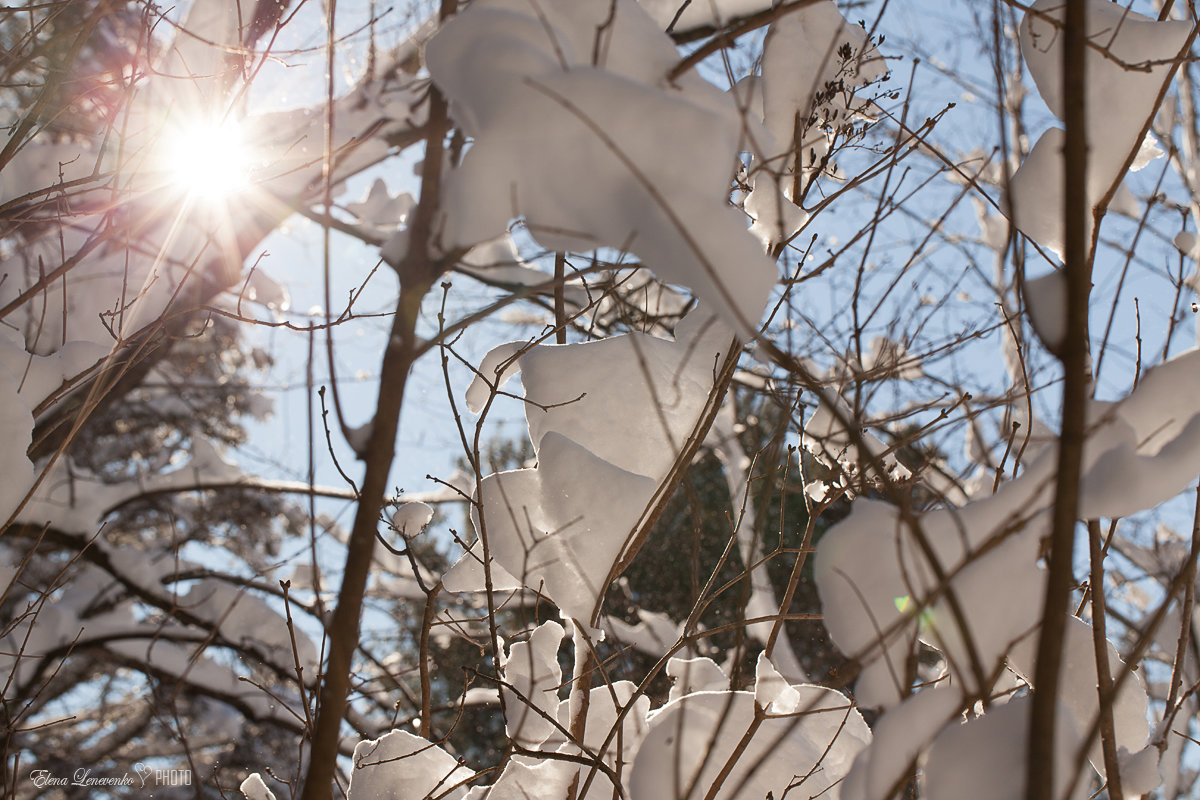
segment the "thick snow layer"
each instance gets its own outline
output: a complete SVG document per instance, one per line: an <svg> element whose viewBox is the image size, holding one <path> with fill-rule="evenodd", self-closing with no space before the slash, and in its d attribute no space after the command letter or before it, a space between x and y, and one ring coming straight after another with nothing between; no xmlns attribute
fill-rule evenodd
<svg viewBox="0 0 1200 800"><path fill-rule="evenodd" d="M432 519L434 512L431 506L423 502L417 501L402 502L393 514L391 522L392 527L397 531L407 540L411 540L421 533Z"/></svg>
<svg viewBox="0 0 1200 800"><path fill-rule="evenodd" d="M800 692L781 676L764 651L760 653L756 664L755 703L772 716L783 716L798 713L801 696Z"/></svg>
<svg viewBox="0 0 1200 800"><path fill-rule="evenodd" d="M1097 693L1098 680L1092 630L1088 624L1072 616L1068 617L1063 644L1062 674L1070 678L1060 682L1057 695L1059 707L1066 711L1080 735L1086 734L1097 721L1099 712ZM1140 675L1134 673L1125 677L1120 691L1112 705L1115 741L1120 762L1141 764L1150 734L1147 693ZM1032 680L1036 658L1036 644L1032 639L1021 644L1011 655L1010 662L1015 670ZM1143 769L1139 770L1140 785L1123 783L1126 792L1138 794L1152 790L1158 785L1157 772ZM1108 642L1108 658L1111 675L1114 681L1132 670L1120 658L1114 646ZM1089 759L1102 778L1105 773L1101 742L1097 739L1089 750Z"/></svg>
<svg viewBox="0 0 1200 800"><path fill-rule="evenodd" d="M412 194L403 192L395 196L391 195L383 179L377 178L362 201L347 204L347 209L371 232L380 233L397 229L406 219L415 204Z"/></svg>
<svg viewBox="0 0 1200 800"><path fill-rule="evenodd" d="M918 692L877 720L872 729L872 741L856 758L842 786L843 797L847 800L882 800L894 796L894 790L908 774L912 765L939 731L961 713L962 693L956 686L940 685Z"/></svg>
<svg viewBox="0 0 1200 800"><path fill-rule="evenodd" d="M603 591L608 571L624 549L627 535L632 531L657 486L654 480L632 473L603 460L555 431L542 437L538 469L494 473L483 480L478 506L472 509L476 530L487 535L491 556L526 586L544 591L567 616L588 624Z"/></svg>
<svg viewBox="0 0 1200 800"><path fill-rule="evenodd" d="M675 31L683 31L706 26L719 26L735 18L742 17L771 8L773 4L771 0L672 0L639 0L641 4L659 26L665 29L674 22L671 29Z"/></svg>
<svg viewBox="0 0 1200 800"><path fill-rule="evenodd" d="M1045 575L1038 565L1039 540L1048 533L1055 454L1050 448L1031 461L1020 477L1002 486L998 492L955 509L935 510L916 517L919 531L914 531L894 507L870 500L859 501L848 518L832 528L818 547L815 574L829 632L843 652L864 659L857 694L863 706L893 705L906 695L905 666L918 635L948 654L956 678L972 691L984 691L977 678L989 675L1014 644L1035 629L1040 613ZM1135 391L1119 404L1091 402L1088 413L1090 434L1084 453L1080 518L1125 516L1160 504L1184 489L1200 470L1200 351L1190 351L1151 370ZM929 557L950 580L958 612L941 590ZM863 553L888 553L887 557L863 558Z"/></svg>
<svg viewBox="0 0 1200 800"><path fill-rule="evenodd" d="M1159 505L1182 491L1200 472L1200 350L1190 350L1150 370L1127 399L1112 406L1096 406L1099 416L1108 423L1093 439L1107 438L1105 449L1092 448L1095 456L1085 474L1080 501L1082 518L1099 517L1122 517Z"/></svg>
<svg viewBox="0 0 1200 800"><path fill-rule="evenodd" d="M561 800L571 782L576 781L579 800L604 800L617 796L617 790L607 772L591 769L578 763L548 758L534 753L512 757L493 787L476 787L467 797L472 800ZM642 695L632 702L637 686L627 681L620 681L591 690L583 740L586 757L599 755L610 770L619 770L623 776L623 796L629 796L625 778L629 773L629 764L644 738L649 699ZM537 752L580 755L580 747L568 741L556 727L554 733ZM557 720L563 731L569 729L569 701L562 701L557 707ZM629 713L621 717L621 710L630 705ZM621 719L620 730L616 731L618 719Z"/></svg>
<svg viewBox="0 0 1200 800"><path fill-rule="evenodd" d="M478 506L471 510L476 531L485 532L494 562L528 587L544 591L567 616L589 624L609 572L656 491L665 479L701 416L718 367L733 343L731 331L710 316L695 309L678 324L674 342L638 333L580 344L531 346L517 342L496 347L485 358L467 394L467 406L475 412L519 370L523 377L529 433L538 457L538 467L492 474L483 479ZM453 568L448 586L480 588L463 573L476 572L481 552L477 547Z"/></svg>
<svg viewBox="0 0 1200 800"><path fill-rule="evenodd" d="M348 800L409 800L434 796L448 800L457 800L467 794L464 788L453 788L473 777L473 771L458 765L458 761L444 750L422 738L402 730L394 730L377 740L362 741L355 747Z"/></svg>
<svg viewBox="0 0 1200 800"><path fill-rule="evenodd" d="M621 775L622 796L643 800L704 796L716 773L738 745L750 725L757 726L742 757L716 798L762 798L769 789L780 797L794 780L809 794L839 798L838 784L856 755L870 740L870 731L844 695L822 687L787 684L766 660L760 660L756 693L713 690L674 695L686 678L673 689L672 700L657 712L649 713L649 700L631 682L619 681L591 689L582 750L589 757L601 756L608 770L593 770L574 762L544 758L540 753L579 754L581 748L562 733L570 726L570 701L557 704L558 728L534 751L512 757L493 787L475 787L467 797L476 800L559 800L574 779L582 799L599 800L615 796L610 771ZM667 673L691 672L702 685L724 687L728 682L717 666L707 659L671 660ZM534 638L546 631L545 642L530 641L530 649L512 652L551 658L563 630L550 622L536 629ZM756 698L768 706L770 715L760 724L754 723ZM676 776L684 783L696 777L691 793L671 790ZM555 668L549 666L544 676L548 686ZM352 784L351 800L363 800L353 793L358 784Z"/></svg>
<svg viewBox="0 0 1200 800"><path fill-rule="evenodd" d="M610 684L594 687L590 690L583 745L585 752L600 754L609 765L615 767L619 761L627 768L642 745L648 730L646 719L650 708L650 699L639 691L637 685L629 681L615 681ZM558 704L558 717L559 726L543 745L543 749L553 749L561 753L580 753L579 745L567 740L561 731L570 729L570 700L564 700ZM611 794L611 785L607 790L597 793L602 797ZM628 713L623 713L626 707L630 707Z"/></svg>
<svg viewBox="0 0 1200 800"><path fill-rule="evenodd" d="M997 494L959 509L933 511L919 517L920 534L912 534L891 505L859 499L849 518L831 530L819 545L815 570L828 630L843 652L862 659L863 669L855 690L860 703L866 707L895 705L907 694L910 677L906 672L918 636L948 653L956 678L972 691L986 691L985 683L1016 641L1028 634L1040 616L1045 574L1037 566L1039 541L1049 531L1046 511L1028 517L1031 510L1024 501L1045 503L1046 499L1028 495L1012 484ZM921 545L921 539L950 580L958 611L951 606L945 593L926 600L939 584ZM958 612L971 634L963 636Z"/></svg>
<svg viewBox="0 0 1200 800"><path fill-rule="evenodd" d="M807 223L810 215L791 200L791 192L782 190L779 179L765 173L759 173L751 179L752 187L742 205L743 210L754 220L750 230L760 241L765 248L787 241Z"/></svg>
<svg viewBox="0 0 1200 800"><path fill-rule="evenodd" d="M531 749L540 745L555 731L553 722L559 703L557 691L562 682L562 672L556 655L566 631L557 622L547 621L534 630L527 642L519 642L511 645L503 669L506 716L506 730L511 740L521 746Z"/></svg>
<svg viewBox="0 0 1200 800"><path fill-rule="evenodd" d="M892 506L868 500L858 501L849 517L829 531L817 549L816 574L827 626L838 647L864 664L855 692L861 705L889 707L877 726L878 748L869 750L846 782L847 797L878 798L903 769L884 740L907 741L906 757L920 751L962 692L979 693L992 688L985 684L1006 657L1017 670L1030 675L1044 588L1044 572L1038 564L1040 540L1048 533L1055 455L1051 447L1032 459L1023 473L991 495L956 508L931 511L916 517L917 533ZM1200 351L1190 351L1151 370L1131 395L1120 403L1091 402L1088 410L1089 436L1084 453L1080 515L1084 518L1125 516L1160 504L1184 489L1200 469ZM1016 723L993 710L985 719L940 734L926 769L930 797L959 797L965 780L980 786L979 774L1006 774L1025 757L1022 749L996 751L989 759L965 761L962 753L993 737L1003 738ZM1148 745L1147 694L1138 675L1127 678L1113 708L1119 759L1129 766L1131 793L1151 791L1159 780ZM1098 714L1097 683L1091 630L1074 617L1068 621L1063 670L1074 677L1060 688L1060 700L1077 738L1091 728ZM918 636L947 654L954 695L922 691L905 700L910 685L905 671ZM1114 677L1129 671L1110 645L1109 658ZM943 591L928 560L933 557L949 580L949 592ZM988 797L1007 797L1021 788L1010 781ZM1104 774L1098 744L1089 754L1095 769ZM864 553L888 554L864 559Z"/></svg>
<svg viewBox="0 0 1200 800"><path fill-rule="evenodd" d="M1065 244L1062 222L1063 206L1063 175L1062 152L1065 140L1063 130L1052 127L1040 137L1029 154L1010 180L1009 193L1014 225L1038 244L1061 258ZM1096 167L1089 167L1089 179L1096 177L1096 181L1089 180L1088 195L1093 204L1099 199L1107 186L1101 187L1105 180L1096 175ZM1089 216L1088 224L1089 232L1092 224Z"/></svg>
<svg viewBox="0 0 1200 800"><path fill-rule="evenodd" d="M465 800L553 800L566 797L569 784L579 771L578 766L562 761L517 755L510 759L494 785L474 787L467 796ZM587 796L595 800L612 795L612 785L606 780L596 782L602 784L607 795L599 791L589 791Z"/></svg>
<svg viewBox="0 0 1200 800"><path fill-rule="evenodd" d="M275 795L268 789L259 773L252 773L239 785L239 790L247 800L276 800Z"/></svg>
<svg viewBox="0 0 1200 800"><path fill-rule="evenodd" d="M639 620L638 624L629 624L616 617L606 617L603 626L613 633L618 641L652 657L660 657L679 641L683 634L683 624L676 622L665 613L650 611L643 609L634 609Z"/></svg>
<svg viewBox="0 0 1200 800"><path fill-rule="evenodd" d="M881 77L887 70L880 53L866 46L866 33L860 26L848 23L831 0L818 0L784 15L770 27L764 42L760 80L746 87L761 93L761 105L767 138L757 141L752 190L743 207L756 220L752 230L766 244L788 240L807 220L807 214L792 202L797 200L795 186L807 183L827 154L834 130L861 114L868 103L853 96L855 90Z"/></svg>
<svg viewBox="0 0 1200 800"><path fill-rule="evenodd" d="M669 695L669 702L688 694L700 691L721 691L729 689L729 678L717 664L707 657L681 658L675 657L668 661L666 672L673 682Z"/></svg>
<svg viewBox="0 0 1200 800"><path fill-rule="evenodd" d="M472 247L459 263L458 270L485 282L518 289L534 289L542 293L551 293L555 287L554 277L521 258L510 235L506 233L498 238ZM590 300L587 288L578 280L574 279L568 268L563 287L564 299L568 305L577 308L586 308Z"/></svg>
<svg viewBox="0 0 1200 800"><path fill-rule="evenodd" d="M925 764L924 796L930 800L1010 800L1024 795L1027 770L1027 748L1031 697L1020 697L1002 705L993 706L985 715L962 724L949 726L935 739ZM1082 800L1090 795L1088 780L1078 781L1068 795L1067 788L1074 775L1074 756L1080 741L1080 735L1070 720L1059 714L1055 734L1054 797Z"/></svg>
<svg viewBox="0 0 1200 800"><path fill-rule="evenodd" d="M826 797L835 800L842 797L840 783L855 757L870 740L870 730L845 696L823 687L800 685L783 688L776 679L768 679L769 688L762 689L763 697L786 698L786 705L796 709L792 715L768 717L755 723L755 694L744 692L698 692L670 702L652 719L650 730L634 761L630 786L632 800L656 800L660 798L702 798L708 796L719 774L750 730L754 731L714 797L725 800L791 796L795 794Z"/></svg>
<svg viewBox="0 0 1200 800"><path fill-rule="evenodd" d="M78 340L65 342L53 354L40 356L25 351L23 337L17 337L19 341L0 342L0 364L7 368L10 373L18 378L20 396L30 408L36 407L62 388L65 383L76 379L98 366L109 354L109 347L92 342Z"/></svg>
<svg viewBox="0 0 1200 800"><path fill-rule="evenodd" d="M877 437L863 429L860 433L860 437L868 452L861 454L842 420L853 421L855 414L840 396L829 390L823 390L818 407L806 422L800 445L836 472L843 471L849 474L872 473L871 460L879 460L894 478L906 478L910 473L889 451L889 447Z"/></svg>
<svg viewBox="0 0 1200 800"><path fill-rule="evenodd" d="M470 246L499 236L513 217L523 216L532 234L550 250L588 251L604 246L630 251L664 280L685 284L744 336L754 333L777 271L726 199L741 143L742 121L733 100L691 73L669 83L665 76L679 58L671 41L633 0L543 3L534 11L520 0L482 0L449 22L428 45L427 58L432 76L451 101L452 114L474 140L460 167L448 177L444 197L447 212L445 247Z"/></svg>
<svg viewBox="0 0 1200 800"><path fill-rule="evenodd" d="M1191 28L1189 22L1159 22L1105 0L1089 0L1087 11L1088 38L1094 46L1087 49L1085 110L1088 147L1087 197L1093 206L1119 177L1127 158L1142 149L1141 132L1144 122L1154 113L1158 93ZM1040 245L1062 256L1063 167L1062 163L1063 131L1052 127L1038 141L1011 181L1010 196L1016 225ZM1063 118L1061 21L1064 13L1062 0L1037 0L1021 22L1020 35L1023 57L1049 109Z"/></svg>
<svg viewBox="0 0 1200 800"><path fill-rule="evenodd" d="M733 336L728 329L696 310L678 324L674 342L638 333L578 344L538 346L527 350L502 374L499 385L520 370L526 391L526 415L530 437L536 451L547 432L559 432L606 461L634 473L658 479L665 476L695 425L713 385L715 370L730 350ZM503 361L510 352L519 352L520 345L506 345L490 353L479 370L487 379L494 375L497 357ZM468 391L468 402L475 411L489 388L478 376Z"/></svg>
<svg viewBox="0 0 1200 800"><path fill-rule="evenodd" d="M443 586L446 591L457 593L485 592L487 585L486 576L482 558L483 550L478 540L443 576ZM497 562L493 554L491 569L491 589L497 592L518 592L525 585Z"/></svg>
<svg viewBox="0 0 1200 800"><path fill-rule="evenodd" d="M1035 332L1044 345L1053 352L1057 352L1066 339L1067 299L1067 281L1063 272L1055 270L1037 278L1030 278L1025 281L1023 295L1030 322Z"/></svg>

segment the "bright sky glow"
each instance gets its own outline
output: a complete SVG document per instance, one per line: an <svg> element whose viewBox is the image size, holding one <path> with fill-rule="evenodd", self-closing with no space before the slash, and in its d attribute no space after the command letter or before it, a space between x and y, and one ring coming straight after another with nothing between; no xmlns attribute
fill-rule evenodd
<svg viewBox="0 0 1200 800"><path fill-rule="evenodd" d="M248 186L251 163L249 148L237 123L232 120L208 123L194 124L176 134L169 146L167 161L170 182L192 196L209 201L228 199Z"/></svg>

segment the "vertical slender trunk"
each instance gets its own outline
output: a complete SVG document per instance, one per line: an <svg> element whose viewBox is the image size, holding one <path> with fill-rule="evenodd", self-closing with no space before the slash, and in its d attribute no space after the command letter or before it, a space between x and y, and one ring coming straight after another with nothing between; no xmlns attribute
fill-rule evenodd
<svg viewBox="0 0 1200 800"><path fill-rule="evenodd" d="M1054 796L1054 737L1063 640L1073 583L1073 558L1089 380L1088 367L1088 301L1090 290L1088 231L1089 202L1086 189L1087 147L1085 105L1086 0L1066 0L1063 30L1064 164L1063 213L1067 291L1067 334L1058 354L1064 370L1062 418L1046 594L1039 634L1027 758L1026 800L1051 800Z"/></svg>
<svg viewBox="0 0 1200 800"><path fill-rule="evenodd" d="M366 472L349 541L341 587L329 631L329 658L322 678L307 775L303 787L302 800L327 800L330 796L341 733L341 723L348 703L353 655L357 645L365 588L373 555L378 522L386 493L407 376L413 360L415 325L420 299L409 300L410 292L403 290L381 369L379 398L366 457Z"/></svg>
<svg viewBox="0 0 1200 800"><path fill-rule="evenodd" d="M322 679L317 715L313 730L310 761L301 796L302 800L328 800L335 772L341 724L348 704L353 653L357 647L362 605L380 517L387 492L407 378L417 354L415 331L422 299L444 271L445 259L434 254L435 216L438 208L445 135L449 126L446 101L436 86L430 86L428 132L421 176L421 196L409 226L409 250L396 266L401 288L390 336L383 356L376 409L365 457L365 475L349 540L344 572L330 631L329 661ZM456 0L442 0L442 20L453 14Z"/></svg>

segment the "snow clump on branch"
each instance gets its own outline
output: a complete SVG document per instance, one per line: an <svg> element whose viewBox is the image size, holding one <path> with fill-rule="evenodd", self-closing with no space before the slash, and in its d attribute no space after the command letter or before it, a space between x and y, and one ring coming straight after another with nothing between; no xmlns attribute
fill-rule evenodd
<svg viewBox="0 0 1200 800"><path fill-rule="evenodd" d="M443 200L447 215L442 244L446 250L478 244L502 234L511 219L523 217L537 241L550 250L589 251L606 246L634 253L662 280L683 283L743 336L754 335L777 271L747 230L743 216L727 202L739 151L745 150L744 121L732 97L692 72L670 78L679 56L671 40L634 0L544 3L536 8L520 0L481 0L447 24L428 45L427 58L432 78L451 101L451 114L473 141L459 168L448 177Z"/></svg>

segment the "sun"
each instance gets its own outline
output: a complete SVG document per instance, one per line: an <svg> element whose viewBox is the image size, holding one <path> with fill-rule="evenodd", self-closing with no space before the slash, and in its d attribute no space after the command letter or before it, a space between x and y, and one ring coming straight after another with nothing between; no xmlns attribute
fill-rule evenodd
<svg viewBox="0 0 1200 800"><path fill-rule="evenodd" d="M250 184L250 172L253 166L250 149L240 125L234 120L217 120L196 122L180 128L171 136L165 157L168 182L187 194L189 198L212 202L230 199L244 191Z"/></svg>

